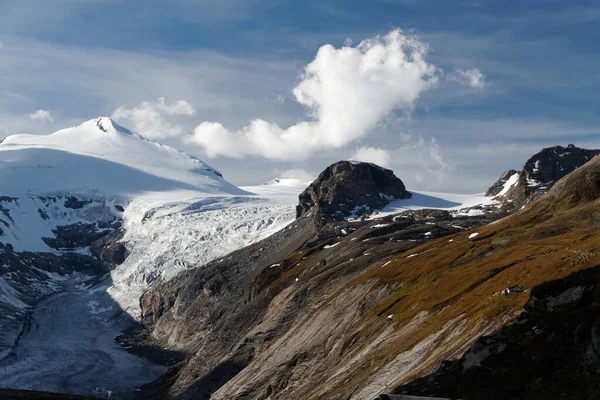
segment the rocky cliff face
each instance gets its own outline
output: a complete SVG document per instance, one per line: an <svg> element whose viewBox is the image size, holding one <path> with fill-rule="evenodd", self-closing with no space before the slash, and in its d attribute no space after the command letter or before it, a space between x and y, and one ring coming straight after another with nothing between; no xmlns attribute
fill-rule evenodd
<svg viewBox="0 0 600 400"><path fill-rule="evenodd" d="M600 150L579 148L569 143L568 147L555 146L543 149L526 161L521 171L510 170L503 173L498 180L487 192L486 196L497 196L503 205L503 209L515 210L530 202L535 200L545 193L559 180L591 160L595 155L599 154ZM518 179L510 179L518 173Z"/></svg>
<svg viewBox="0 0 600 400"><path fill-rule="evenodd" d="M370 163L347 161L340 161L325 169L319 176L299 197L299 204L297 208L297 218L312 211L314 215L327 221L339 221L350 216L359 217L367 215L375 210L384 208L389 203L390 199L403 199L412 197L406 190L404 184L392 171Z"/></svg>

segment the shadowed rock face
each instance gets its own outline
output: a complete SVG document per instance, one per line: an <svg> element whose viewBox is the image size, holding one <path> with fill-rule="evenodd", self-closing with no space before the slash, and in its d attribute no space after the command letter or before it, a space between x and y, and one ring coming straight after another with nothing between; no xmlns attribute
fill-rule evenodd
<svg viewBox="0 0 600 400"><path fill-rule="evenodd" d="M571 144L566 147L556 146L544 149L529 159L525 164L523 170L523 175L526 180L539 182L539 186L547 186L552 184L581 166L590 160L596 155L600 153L600 150L592 149L582 149ZM529 182L533 188L536 182Z"/></svg>
<svg viewBox="0 0 600 400"><path fill-rule="evenodd" d="M338 221L353 214L359 217L368 214L374 210L383 208L388 205L391 198L400 199L410 198L411 194L406 189L402 181L394 175L392 171L370 163L346 161L340 161L325 169L319 176L299 197L299 204L297 208L297 218L312 210L316 218L322 218L327 221Z"/></svg>

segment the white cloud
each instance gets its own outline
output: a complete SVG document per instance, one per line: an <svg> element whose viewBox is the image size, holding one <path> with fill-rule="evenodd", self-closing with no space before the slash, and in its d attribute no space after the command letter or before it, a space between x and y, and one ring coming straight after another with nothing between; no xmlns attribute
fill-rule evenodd
<svg viewBox="0 0 600 400"><path fill-rule="evenodd" d="M392 151L392 165L398 176L402 176L411 184L416 184L430 189L434 188L443 182L451 168L442 156L440 147L436 139L426 140L420 136L411 143L408 143Z"/></svg>
<svg viewBox="0 0 600 400"><path fill-rule="evenodd" d="M401 142L406 143L411 141L413 136L412 134L402 133L399 134Z"/></svg>
<svg viewBox="0 0 600 400"><path fill-rule="evenodd" d="M438 83L438 69L424 60L429 47L414 37L406 35L400 30L395 30L386 35L362 41L355 47L346 46L338 49L330 45L322 46L313 61L306 66L298 84L293 90L295 100L307 109L310 119L299 122L287 128L282 128L277 124L258 119L238 130L232 131L217 122L204 122L197 126L193 135L186 140L202 146L209 157L226 156L239 158L251 156L282 160L304 159L319 150L340 148L366 135L385 117L394 110L410 111L422 93Z"/></svg>
<svg viewBox="0 0 600 400"><path fill-rule="evenodd" d="M384 149L371 147L360 147L355 151L351 157L352 160L367 162L373 163L385 167L389 167L391 160L391 156L390 152Z"/></svg>
<svg viewBox="0 0 600 400"><path fill-rule="evenodd" d="M275 98L275 102L278 104L284 104L285 102L285 96L278 94Z"/></svg>
<svg viewBox="0 0 600 400"><path fill-rule="evenodd" d="M180 100L170 105L166 105L164 97L159 97L156 106L159 110L170 116L183 115L187 116L191 116L195 115L195 111L192 105L185 100Z"/></svg>
<svg viewBox="0 0 600 400"><path fill-rule="evenodd" d="M306 170L302 168L294 168L283 171L279 174L280 178L287 179L285 178L292 179L296 179L310 181L314 180L315 176Z"/></svg>
<svg viewBox="0 0 600 400"><path fill-rule="evenodd" d="M47 122L54 122L54 118L48 110L44 110L40 109L30 114L29 115L30 120L34 121Z"/></svg>
<svg viewBox="0 0 600 400"><path fill-rule="evenodd" d="M159 139L171 137L177 137L183 135L185 130L182 126L165 120L165 117L190 116L195 115L195 110L191 104L185 100L180 100L170 104L166 103L165 98L159 97L156 103L144 102L132 108L127 108L123 106L117 108L113 113L111 117L117 121L129 127L136 132L150 139Z"/></svg>
<svg viewBox="0 0 600 400"><path fill-rule="evenodd" d="M459 82L467 85L473 88L483 88L486 83L485 76L479 69L476 68L467 70L461 69L457 69L454 74L449 75L450 80Z"/></svg>

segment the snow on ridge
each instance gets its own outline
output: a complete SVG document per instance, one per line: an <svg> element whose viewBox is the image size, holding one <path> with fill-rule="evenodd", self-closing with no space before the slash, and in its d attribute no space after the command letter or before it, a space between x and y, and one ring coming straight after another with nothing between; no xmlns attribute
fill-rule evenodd
<svg viewBox="0 0 600 400"><path fill-rule="evenodd" d="M510 189L519 183L520 173L517 172L509 177L509 179L504 183L503 188L495 197L498 197L506 195Z"/></svg>
<svg viewBox="0 0 600 400"><path fill-rule="evenodd" d="M0 242L12 245L16 252L24 251L61 253L47 245L42 238L53 237L55 227L80 223L92 223L116 218L122 221L125 235L121 240L130 252L126 261L111 272L112 285L108 289L109 294L130 314L137 317L140 295L158 278L169 280L182 270L198 267L275 233L294 220L298 195L311 183L293 179L281 179L266 185L252 186L241 189L227 182L220 173L195 157L147 139L118 125L108 118L97 118L72 128L64 129L49 135L16 135L8 137L0 145L0 180L3 198L0 203L7 215L0 213L3 232L0 236ZM70 208L65 203L67 196L75 196L85 201L81 208Z"/></svg>
<svg viewBox="0 0 600 400"><path fill-rule="evenodd" d="M4 195L78 193L91 195L135 197L145 193L184 190L201 193L241 195L247 193L226 181L219 172L197 158L175 149L149 140L122 127L108 118L96 118L75 127L64 129L49 135L15 135L7 137L0 145L0 177Z"/></svg>
<svg viewBox="0 0 600 400"><path fill-rule="evenodd" d="M242 186L241 189L261 197L269 198L272 201L279 204L289 204L295 206L298 202L298 197L312 182L299 179L287 178L277 178L256 186Z"/></svg>
<svg viewBox="0 0 600 400"><path fill-rule="evenodd" d="M399 199L393 200L382 210L378 210L367 219L378 219L409 210L436 209L454 211L480 206L496 204L498 202L484 195L484 193L474 194L457 194L419 191L409 190L412 195L410 199Z"/></svg>
<svg viewBox="0 0 600 400"><path fill-rule="evenodd" d="M0 205L4 212L0 214L0 224L4 233L0 236L0 242L11 245L16 252L26 251L60 253L51 248L44 242L43 238L51 238L55 237L53 230L60 226L83 223L109 222L119 217L119 212L115 207L115 200L105 199L87 202L79 208L70 208L65 205L66 197L37 197L24 196L7 200L0 201Z"/></svg>

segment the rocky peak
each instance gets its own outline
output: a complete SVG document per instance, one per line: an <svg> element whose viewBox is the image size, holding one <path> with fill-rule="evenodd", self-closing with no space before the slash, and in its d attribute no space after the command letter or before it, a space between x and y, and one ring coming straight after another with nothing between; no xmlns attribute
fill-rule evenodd
<svg viewBox="0 0 600 400"><path fill-rule="evenodd" d="M299 204L297 208L297 218L312 210L317 218L327 220L340 220L346 217L353 216L359 217L369 214L374 210L381 209L388 205L391 199L401 199L410 198L411 194L407 191L402 181L394 175L393 171L371 163L348 161L339 161L326 168L319 176L299 197Z"/></svg>
<svg viewBox="0 0 600 400"><path fill-rule="evenodd" d="M105 133L117 132L130 135L133 133L130 130L120 125L110 118L106 117L99 117L92 120L86 122L82 125L88 124L92 125L93 124L101 131Z"/></svg>
<svg viewBox="0 0 600 400"><path fill-rule="evenodd" d="M516 171L512 170L504 172L499 179L488 191L485 195L492 196L497 196L498 200L502 201L506 207L513 209L519 208L524 204L536 199L546 192L559 180L591 160L595 155L599 154L600 150L579 148L570 143L567 147L557 146L545 148L527 160L515 181L509 181Z"/></svg>
<svg viewBox="0 0 600 400"><path fill-rule="evenodd" d="M529 159L525 164L523 170L523 174L529 188L542 189L544 187L548 188L561 178L583 165L593 158L600 150L592 149L584 149L576 147L571 143L567 147L555 146L544 149Z"/></svg>

